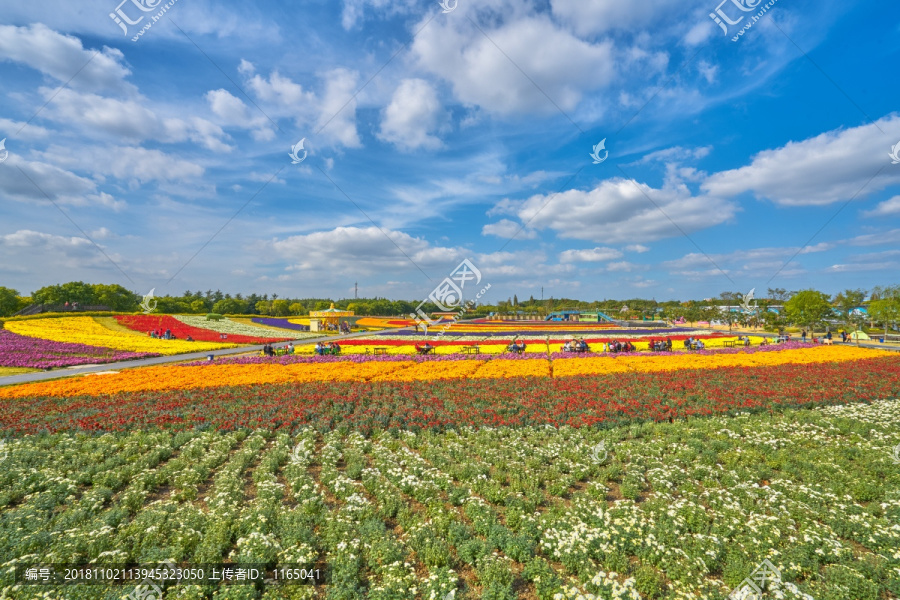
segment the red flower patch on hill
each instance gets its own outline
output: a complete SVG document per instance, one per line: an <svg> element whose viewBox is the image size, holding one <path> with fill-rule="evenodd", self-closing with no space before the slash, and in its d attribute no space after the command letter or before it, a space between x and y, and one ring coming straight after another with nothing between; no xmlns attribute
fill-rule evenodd
<svg viewBox="0 0 900 600"><path fill-rule="evenodd" d="M114 317L118 322L128 328L145 334L151 331L156 330L164 333L168 329L178 340L183 340L190 336L196 341L219 342L225 342L243 344L262 344L267 342L284 341L292 338L280 337L261 337L231 334L227 334L227 339L223 339L219 332L204 329L187 325L170 316L164 315L118 315Z"/></svg>

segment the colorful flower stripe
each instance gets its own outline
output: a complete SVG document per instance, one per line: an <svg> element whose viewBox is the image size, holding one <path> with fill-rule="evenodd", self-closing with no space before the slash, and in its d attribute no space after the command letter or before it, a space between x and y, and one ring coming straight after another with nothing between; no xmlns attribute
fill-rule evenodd
<svg viewBox="0 0 900 600"><path fill-rule="evenodd" d="M495 328L517 328L541 330L546 329L557 329L569 327L576 328L590 328L621 327L615 323L591 321L590 322L572 321L477 321L463 322L457 326L464 327Z"/></svg>
<svg viewBox="0 0 900 600"><path fill-rule="evenodd" d="M228 334L230 339L233 335L264 339L268 341L283 341L293 338L284 336L276 337L276 332L265 328L245 323L236 322L227 318L223 318L220 320L207 320L205 316L197 315L173 315L174 318L187 326L210 331L217 333L223 333Z"/></svg>
<svg viewBox="0 0 900 600"><path fill-rule="evenodd" d="M76 343L59 342L20 335L4 329L0 329L0 366L5 367L40 368L46 369L98 363L104 363L157 356L152 353L136 353Z"/></svg>
<svg viewBox="0 0 900 600"><path fill-rule="evenodd" d="M234 347L238 344L229 343L187 342L180 340L162 340L139 334L112 330L100 324L91 317L59 317L5 322L5 328L16 334L53 341L79 343L108 348L136 352L148 352L169 355Z"/></svg>
<svg viewBox="0 0 900 600"><path fill-rule="evenodd" d="M405 332L387 333L374 333L369 336L353 338L355 341L368 340L372 343L393 340L403 343L411 343L428 340L433 343L440 343L452 341L457 341L468 344L482 339L488 342L500 343L505 341L510 342L515 338L536 343L545 343L549 336L551 343L563 342L568 339L575 338L583 338L587 340L597 340L603 342L611 340L646 340L653 339L657 340L669 338L675 341L682 341L690 337L697 339L708 339L715 338L736 339L738 334L729 334L722 332L711 332L706 330L694 331L688 331L676 334L664 335L645 335L627 330L620 330L620 333L596 332L587 332L576 334L569 332L561 332L550 335L506 334L463 334L459 335L449 333L439 334L430 332L427 336L420 332L411 336ZM763 336L751 336L754 341L761 341Z"/></svg>
<svg viewBox="0 0 900 600"><path fill-rule="evenodd" d="M148 367L107 375L99 379L92 377L45 382L0 388L0 398L50 395L55 396L97 395L136 391L153 391L251 384L323 381L411 380L464 379L476 372L486 360L475 359L455 361L383 361L310 363L232 364L186 367L174 366ZM630 372L647 372L763 366L786 364L821 364L853 361L882 356L898 357L891 352L852 347L814 346L774 352L692 354L652 356L607 355L596 357L553 360L552 377L560 377ZM494 377L508 377L549 376L538 358L522 359L498 358L489 361L495 364L485 368Z"/></svg>
<svg viewBox="0 0 900 600"><path fill-rule="evenodd" d="M304 332L308 331L308 325L302 325L291 321L287 319L280 318L258 317L253 317L252 322L272 327L275 327L300 332Z"/></svg>
<svg viewBox="0 0 900 600"><path fill-rule="evenodd" d="M380 354L376 355L363 353L343 352L336 356L331 355L297 354L274 357L265 357L260 354L251 356L246 355L231 357L223 357L212 363L205 360L178 364L178 366L209 366L217 364L280 364L284 365L298 363L315 364L339 362L404 361L418 362L482 360L485 354L465 354L457 352L442 354ZM818 347L798 342L789 342L782 344L761 346L725 348L715 348L689 352L691 356L705 356L719 354L751 354L761 352L773 352ZM624 356L651 356L655 357L684 355L688 352L676 350L672 352L658 352L648 355L647 351L638 354L551 352L549 359L579 359L605 357L613 359ZM505 359L532 360L547 359L547 352L540 352L520 354L504 352L501 357Z"/></svg>
<svg viewBox="0 0 900 600"><path fill-rule="evenodd" d="M410 355L416 353L416 344L422 344L426 340L389 339L354 338L338 341L344 354L371 354L375 348L387 348L386 353L391 354ZM438 355L460 353L465 346L478 345L480 354L498 354L506 352L511 340L436 340L428 337L428 342L435 348L434 352ZM727 342L736 342L738 338L718 335L696 336L703 340L706 348L724 348ZM531 340L519 337L520 341L525 341L527 354L547 354L547 344L545 339ZM592 338L588 337L584 339L594 352L602 352L604 343L612 338ZM649 351L649 340L630 339L638 351ZM558 352L566 342L565 338L550 340L550 352ZM314 354L314 346L298 346L296 352L302 354ZM683 349L683 340L672 336L673 344L677 343L673 349ZM751 337L752 344L758 345L762 338ZM628 338L623 338L619 341L624 341Z"/></svg>
<svg viewBox="0 0 900 600"><path fill-rule="evenodd" d="M115 319L121 324L136 332L146 335L153 330L164 332L168 329L179 340L185 340L189 335L196 341L214 342L222 340L219 332L188 325L169 315L116 315ZM254 336L226 334L228 342L235 344L261 344L274 339L283 340L288 338L274 338Z"/></svg>
<svg viewBox="0 0 900 600"><path fill-rule="evenodd" d="M349 368L332 364L256 365L252 367L225 364L202 367L155 366L127 370L100 378L88 376L33 384L0 388L0 398L24 397L34 395L62 396L75 396L84 395L95 396L127 392L175 390L253 384L301 383L317 381L364 381L409 365L404 362L378 362L355 363Z"/></svg>
<svg viewBox="0 0 900 600"><path fill-rule="evenodd" d="M553 361L553 372L555 377L617 373L630 371L641 372L674 371L688 369L711 369L733 367L771 366L781 364L816 364L854 361L879 356L897 356L890 351L838 346L809 346L776 352L732 353L711 353L699 358L688 353L668 353L662 356L611 355L559 361Z"/></svg>
<svg viewBox="0 0 900 600"><path fill-rule="evenodd" d="M435 334L439 331L444 331L444 335L457 336L513 336L539 338L547 335L558 336L584 336L594 334L602 336L608 336L625 335L635 337L664 337L668 335L686 336L695 335L708 335L712 333L709 329L698 328L694 329L684 328L649 329L631 329L616 327L588 327L577 329L567 327L550 329L543 331L536 331L525 328L511 328L507 330L499 330L477 327L455 325L445 330L443 326L429 328L429 334ZM423 336L424 332L420 328L418 332L414 330L406 330L395 332L377 334L381 336ZM730 335L728 332L715 332Z"/></svg>
<svg viewBox="0 0 900 600"><path fill-rule="evenodd" d="M900 368L896 355L841 363L787 364L764 367L729 367L717 369L581 376L550 379L527 377L404 382L310 381L301 386L291 383L200 389L179 389L131 394L118 394L104 398L68 398L34 397L6 403L0 414L0 432L17 436L57 431L106 431L218 429L261 429L291 432L311 426L323 432L345 426L367 435L376 430L405 430L536 425L611 426L643 420L661 421L736 412L768 410L782 406L796 407L866 401L900 396Z"/></svg>
<svg viewBox="0 0 900 600"><path fill-rule="evenodd" d="M392 319L388 318L364 317L356 320L356 325L360 327L383 328L390 328L414 326L416 321L397 318Z"/></svg>

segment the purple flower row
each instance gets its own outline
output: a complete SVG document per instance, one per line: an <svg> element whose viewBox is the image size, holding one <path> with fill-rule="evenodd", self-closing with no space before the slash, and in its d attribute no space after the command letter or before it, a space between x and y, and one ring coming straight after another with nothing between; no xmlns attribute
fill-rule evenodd
<svg viewBox="0 0 900 600"><path fill-rule="evenodd" d="M454 332L450 329L444 334L450 337L493 337L510 338L516 335L526 337L543 338L548 335L553 339L570 335L598 337L603 337L609 335L631 335L636 337L647 336L672 335L682 335L696 333L694 329L676 328L618 329L584 327L573 330L540 330L523 327L521 329L504 331L464 332ZM406 336L415 336L424 337L424 333L420 328L420 331L408 330L387 333L381 332L375 335ZM433 326L429 331L429 336L435 334L436 330Z"/></svg>
<svg viewBox="0 0 900 600"><path fill-rule="evenodd" d="M4 329L0 329L0 367L37 368L45 369L97 363L104 363L159 356L153 353L139 353L123 351L77 343L58 342L19 335Z"/></svg>
<svg viewBox="0 0 900 600"><path fill-rule="evenodd" d="M254 317L250 320L254 323L285 329L297 331L309 331L309 327L289 322L287 319L272 318L264 317Z"/></svg>
<svg viewBox="0 0 900 600"><path fill-rule="evenodd" d="M285 365L303 363L316 364L340 362L357 363L362 363L374 361L379 362L393 362L410 361L419 362L442 361L454 361L483 358L487 355L471 355L459 354L437 355L408 355L404 354L384 355L349 354L336 356L329 355L323 356L287 355L279 357L251 356L232 358L227 358L215 361L196 361L182 364L181 366L197 366L215 364L239 364L243 365L256 364L278 364ZM544 358L540 354L537 358Z"/></svg>
<svg viewBox="0 0 900 600"><path fill-rule="evenodd" d="M765 346L726 348L716 348L692 351L689 355L746 354L814 347L814 344L798 342L787 342L780 344L769 344ZM654 356L673 356L689 354L687 350L677 344L672 352L659 352L639 351L627 353L597 352L580 353L566 352L551 352L551 359L572 358L588 358L605 357L614 358L618 356L635 356L639 355ZM602 344L595 344L595 346L602 346Z"/></svg>

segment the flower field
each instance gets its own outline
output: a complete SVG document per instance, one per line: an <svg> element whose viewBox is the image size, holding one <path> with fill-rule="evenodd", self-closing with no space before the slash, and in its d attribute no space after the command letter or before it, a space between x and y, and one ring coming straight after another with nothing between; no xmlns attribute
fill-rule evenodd
<svg viewBox="0 0 900 600"><path fill-rule="evenodd" d="M309 324L299 324L283 318L257 317L253 317L251 322L271 327L292 330L292 336L296 335L299 337L309 336L311 337L319 335L315 333L309 334Z"/></svg>
<svg viewBox="0 0 900 600"><path fill-rule="evenodd" d="M262 339L272 341L282 341L288 339L294 339L301 336L296 336L292 333L281 337L276 337L272 335L273 331L269 329L235 321L224 317L220 320L207 320L205 316L195 315L176 315L174 318L184 324L193 327L210 331L217 333L224 333L229 335L229 340L232 335L251 337L255 339Z"/></svg>
<svg viewBox="0 0 900 600"><path fill-rule="evenodd" d="M347 359L339 357L284 357L278 360L263 357L227 360L211 364L206 362L189 365L154 366L107 375L100 380L68 379L0 388L0 398L9 398L48 395L61 396L115 394L121 392L175 390L253 384L326 382L333 381L425 381L472 378L479 379L539 377L543 378L616 373L692 370L707 370L728 367L776 366L785 364L822 365L857 361L874 357L895 358L894 353L838 346L821 347L796 344L791 348L758 348L754 351L739 350L714 352L707 350L704 354L662 353L650 356L622 355L580 355L553 360L539 357L508 355L498 358L469 358L463 355L428 357L358 357Z"/></svg>
<svg viewBox="0 0 900 600"><path fill-rule="evenodd" d="M236 343L186 342L182 340L166 340L154 339L146 335L146 331L132 334L110 329L98 323L91 317L61 317L11 321L7 321L4 325L5 329L19 335L56 342L83 344L124 351L168 355L217 349L235 347Z"/></svg>
<svg viewBox="0 0 900 600"><path fill-rule="evenodd" d="M138 353L74 343L57 342L19 335L0 328L0 367L37 368L57 368L78 365L110 362L156 356L152 353Z"/></svg>
<svg viewBox="0 0 900 600"><path fill-rule="evenodd" d="M14 581L11 567L53 564L160 565L255 564L269 570L287 565L323 571L326 584L292 585L269 581L243 585L171 583L153 600L363 600L725 599L766 559L781 573L764 597L792 599L889 600L900 597L900 457L900 354L845 345L787 344L722 348L735 337L698 330L657 331L586 328L573 334L568 323L538 333L510 327L494 333L468 325L441 338L438 355L417 356L410 345L422 339L400 333L341 340L344 356L242 356L0 387L0 599L136 599L143 593L133 585L25 585ZM0 344L37 364L61 353L97 361L112 345L70 348L47 337L70 334L125 343L185 344L192 350L221 343L155 340L143 334L111 330L87 316L10 322L0 333ZM557 351L569 334L594 339L627 339L644 346L652 337L704 337L706 351L569 354ZM178 331L226 332L229 343L258 329L247 323L177 318ZM494 352L466 355L458 350L493 335L503 339ZM519 355L503 352L512 335L532 339L537 351ZM364 353L378 346L391 348L385 356ZM43 335L28 337L12 332L15 326Z"/></svg>
<svg viewBox="0 0 900 600"><path fill-rule="evenodd" d="M207 564L227 561L315 566L329 572L328 586L277 585L204 587L179 583L166 588L164 599L407 598L411 599L724 598L766 558L781 572L781 598L879 600L900 595L900 472L890 453L900 439L900 401L884 401L805 410L736 414L672 423L622 424L613 428L521 426L381 429L365 436L351 427L330 427L320 417L316 427L201 429L131 427L119 433L79 435L70 430L11 440L0 468L0 558L4 565L54 563L158 564L163 558L179 564ZM7 570L0 580L2 598L88 600L125 597L135 589L127 586L14 586Z"/></svg>
<svg viewBox="0 0 900 600"><path fill-rule="evenodd" d="M283 337L279 338L258 335L267 331L257 328L253 335L241 334L233 334L222 329L245 330L250 327L223 321L217 325L215 321L204 322L203 327L188 324L181 319L166 315L116 315L116 320L121 324L137 332L146 335L153 330L164 331L169 330L179 340L183 340L190 336L196 341L214 342L221 339L221 334L228 334L228 341L238 344L261 344L271 341L284 341L291 338Z"/></svg>

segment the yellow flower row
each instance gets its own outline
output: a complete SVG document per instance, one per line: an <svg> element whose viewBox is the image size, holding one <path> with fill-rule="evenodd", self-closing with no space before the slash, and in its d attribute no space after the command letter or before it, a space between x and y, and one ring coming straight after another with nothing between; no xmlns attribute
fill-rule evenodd
<svg viewBox="0 0 900 600"><path fill-rule="evenodd" d="M330 381L414 381L418 380L532 377L550 377L551 361L540 359L481 359L456 361L389 361L306 363L219 364L187 367L173 366L144 367L101 376L89 376L0 388L0 399L32 396L67 396L112 394L122 392L153 391L238 385ZM552 361L552 376L597 375L629 371L644 372L735 367L770 366L790 363L809 364L852 361L883 356L897 356L891 352L850 347L813 347L769 352L708 355L629 356L556 359Z"/></svg>
<svg viewBox="0 0 900 600"><path fill-rule="evenodd" d="M80 316L76 317L47 318L5 322L5 328L16 334L59 342L81 343L90 345L135 352L149 352L167 355L206 351L216 349L236 347L236 344L228 344L208 342L189 342L181 340L166 340L154 339L144 334L112 330L104 326L91 317Z"/></svg>
<svg viewBox="0 0 900 600"><path fill-rule="evenodd" d="M611 359L607 357L587 358L557 361L553 362L553 372L555 377L582 375L596 375L629 371L646 372L673 371L687 369L712 369L728 367L745 367L774 366L782 364L812 364L853 361L881 356L897 356L889 351L840 346L809 346L811 347L779 351L698 355L687 353L677 355L640 357L624 355Z"/></svg>
<svg viewBox="0 0 900 600"><path fill-rule="evenodd" d="M423 343L422 338L408 344L388 346L376 339L366 339L366 344L341 345L341 354L372 354L374 348L387 348L386 353L393 355L411 355L416 354L415 344ZM506 352L512 338L503 341L486 342L473 339L469 345L478 345L480 354L500 354ZM462 353L465 345L461 344L442 344L441 340L428 339L435 348L434 354L443 355ZM526 354L547 354L548 344L543 340L531 340L519 338L526 343ZM703 340L707 349L726 347L726 342L737 342L737 336ZM295 353L314 355L314 345L296 346ZM635 348L640 351L649 351L649 341L633 341ZM549 343L550 352L560 352L562 347L560 341ZM603 352L603 343L593 343L589 346L593 352ZM758 346L763 338L751 336L751 346ZM677 341L673 343L673 350L684 350L683 342ZM363 338L356 338L357 342Z"/></svg>

